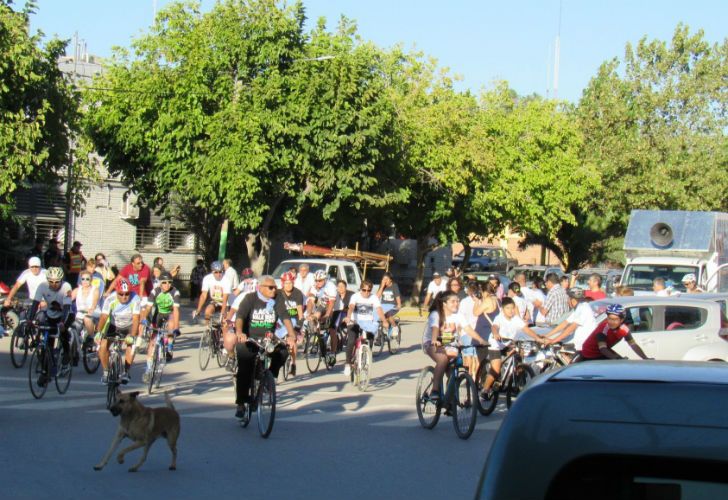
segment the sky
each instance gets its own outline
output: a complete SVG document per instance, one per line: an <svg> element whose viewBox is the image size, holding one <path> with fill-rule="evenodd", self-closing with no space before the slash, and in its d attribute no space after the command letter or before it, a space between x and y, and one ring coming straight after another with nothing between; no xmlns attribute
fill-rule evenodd
<svg viewBox="0 0 728 500"><path fill-rule="evenodd" d="M342 14L356 21L361 37L385 48L400 44L407 49L416 49L436 58L438 63L463 79L456 85L478 92L493 85L494 81L505 80L521 95L536 93L577 102L586 86L603 62L616 57L623 58L626 42L636 43L643 37L669 41L678 23L685 23L693 32L701 28L710 43L721 42L728 36L728 0L519 0L513 1L469 0L304 0L310 28L323 15L332 29ZM75 33L86 42L90 54L110 56L112 46L128 46L130 41L148 28L153 18L154 6L160 9L171 0L37 0L38 10L31 20L32 29L69 40ZM554 85L554 51L557 35L560 43L558 89ZM202 10L209 10L215 0L202 0ZM23 0L16 0L15 5L23 5Z"/></svg>

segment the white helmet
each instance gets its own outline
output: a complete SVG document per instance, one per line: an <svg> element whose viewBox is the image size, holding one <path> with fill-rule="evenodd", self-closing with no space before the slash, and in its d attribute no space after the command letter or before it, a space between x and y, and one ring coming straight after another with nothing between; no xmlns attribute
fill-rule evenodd
<svg viewBox="0 0 728 500"><path fill-rule="evenodd" d="M46 279L49 281L62 281L64 277L64 272L62 268L58 267L49 267L46 272Z"/></svg>
<svg viewBox="0 0 728 500"><path fill-rule="evenodd" d="M323 270L317 270L314 274L314 280L317 281L322 280L326 280L327 276L325 271Z"/></svg>

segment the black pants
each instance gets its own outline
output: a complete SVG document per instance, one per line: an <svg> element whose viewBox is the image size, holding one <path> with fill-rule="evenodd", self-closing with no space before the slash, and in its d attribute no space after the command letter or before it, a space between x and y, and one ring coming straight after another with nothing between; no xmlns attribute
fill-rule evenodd
<svg viewBox="0 0 728 500"><path fill-rule="evenodd" d="M192 301L196 300L199 296L201 292L201 284L190 283L190 298Z"/></svg>
<svg viewBox="0 0 728 500"><path fill-rule="evenodd" d="M41 311L36 318L41 326L59 327L64 325L63 324L62 318L49 318L45 313L45 311ZM60 334L62 353L68 354L70 351L70 334L66 327ZM49 336L48 342L48 346L51 352L55 345L55 338Z"/></svg>
<svg viewBox="0 0 728 500"><path fill-rule="evenodd" d="M347 331L347 335L346 358L348 363L353 363L353 354L356 343L356 339L360 334L361 328L358 324L353 323L348 326ZM374 334L370 332L367 332L367 337L370 347L373 348Z"/></svg>
<svg viewBox="0 0 728 500"><path fill-rule="evenodd" d="M236 344L236 353L238 365L236 379L236 404L250 403L252 400L250 392L254 373L257 353L259 352L258 346L252 343L245 342ZM281 367L284 365L288 356L288 348L283 344L279 344L271 355L271 362L269 368L275 378L277 378Z"/></svg>

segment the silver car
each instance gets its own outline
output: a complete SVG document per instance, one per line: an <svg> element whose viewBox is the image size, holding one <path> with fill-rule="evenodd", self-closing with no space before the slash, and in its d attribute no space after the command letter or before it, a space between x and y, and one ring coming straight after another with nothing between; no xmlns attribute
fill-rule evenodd
<svg viewBox="0 0 728 500"><path fill-rule="evenodd" d="M725 311L725 303L711 297L693 298L702 294L663 297L652 296L618 297L591 302L598 323L605 319L604 311L609 304L618 303L624 306L627 314L626 323L629 327L635 340L649 357L662 360L708 361L721 361L728 362L728 318ZM637 359L636 355L625 342L620 342L612 348L622 356Z"/></svg>

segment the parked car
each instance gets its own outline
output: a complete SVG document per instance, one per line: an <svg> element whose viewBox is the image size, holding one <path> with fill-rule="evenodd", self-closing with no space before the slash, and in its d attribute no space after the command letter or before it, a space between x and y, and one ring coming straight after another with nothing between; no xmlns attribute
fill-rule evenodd
<svg viewBox="0 0 728 500"><path fill-rule="evenodd" d="M493 441L476 492L476 499L633 499L728 498L728 485L725 474L728 463L728 430L723 402L728 396L728 366L715 363L703 363L611 360L575 364L537 377L521 394L510 410Z"/></svg>
<svg viewBox="0 0 728 500"><path fill-rule="evenodd" d="M490 246L486 247L472 247L467 268L462 270L466 272L506 272L513 267L519 264L508 250L495 246ZM465 254L463 250L452 259L452 266L462 268Z"/></svg>
<svg viewBox="0 0 728 500"><path fill-rule="evenodd" d="M287 271L292 266L298 267L302 264L308 264L310 273L314 273L319 270L325 270L330 280L335 281L341 279L347 282L347 288L353 291L358 291L361 285L362 277L359 269L355 263L347 260L329 259L302 258L285 260L279 264L271 274L279 287L281 286L280 279L281 275ZM378 283L375 283L374 288L378 289Z"/></svg>
<svg viewBox="0 0 728 500"><path fill-rule="evenodd" d="M591 305L599 322L605 318L605 309L609 304L618 303L625 307L627 314L626 321L636 342L642 347L648 357L665 360L708 361L721 361L728 362L728 318L719 301L693 298L683 295L679 296L665 297L650 296L618 297L592 302ZM619 342L613 349L621 355L636 359L636 354L623 342Z"/></svg>
<svg viewBox="0 0 728 500"><path fill-rule="evenodd" d="M527 285L530 286L535 279L538 278L544 280L547 275L553 272L560 276L564 275L562 268L557 266L527 265L520 265L512 268L508 273L508 277L512 280L516 274L523 272L526 276Z"/></svg>
<svg viewBox="0 0 728 500"><path fill-rule="evenodd" d="M596 273L600 275L602 279L602 288L607 295L613 295L615 287L620 281L623 270L621 269L597 268L583 268L578 271L575 286L585 289L589 289L588 280L591 275Z"/></svg>

